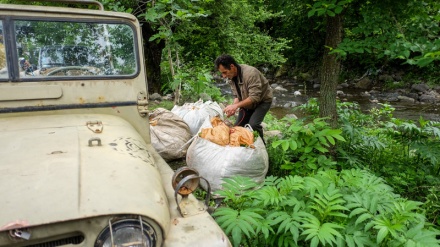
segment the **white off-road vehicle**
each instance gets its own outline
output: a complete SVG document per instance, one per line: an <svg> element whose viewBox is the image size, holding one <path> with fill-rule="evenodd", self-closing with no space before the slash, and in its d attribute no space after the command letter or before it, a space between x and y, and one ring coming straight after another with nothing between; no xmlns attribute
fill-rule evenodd
<svg viewBox="0 0 440 247"><path fill-rule="evenodd" d="M141 35L138 20L131 14L104 11L100 2L75 0L82 3L94 4L97 9L0 4L0 246L200 246L206 247L221 246L231 246L228 238L207 211L207 200L201 201L189 194L196 186L199 178L196 171L182 171L176 174L154 149L150 141L147 87Z"/></svg>

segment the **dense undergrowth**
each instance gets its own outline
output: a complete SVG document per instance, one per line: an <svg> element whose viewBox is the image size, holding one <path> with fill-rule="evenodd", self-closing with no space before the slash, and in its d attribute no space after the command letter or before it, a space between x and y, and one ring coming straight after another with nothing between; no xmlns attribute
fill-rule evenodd
<svg viewBox="0 0 440 247"><path fill-rule="evenodd" d="M251 180L241 177L225 179L224 190L217 192L225 197L224 206L217 209L214 215L216 220L228 235L235 246L440 246L440 123L421 119L417 123L394 118L392 107L385 104L366 113L361 112L357 103L338 103L338 113L341 129L331 129L324 119L317 118L318 108L316 101L313 99L299 108L306 112L308 117L303 119L285 118L279 120L268 114L265 120L270 130L281 130L282 138L274 137L267 140L270 166L266 181L261 185L257 185Z"/></svg>

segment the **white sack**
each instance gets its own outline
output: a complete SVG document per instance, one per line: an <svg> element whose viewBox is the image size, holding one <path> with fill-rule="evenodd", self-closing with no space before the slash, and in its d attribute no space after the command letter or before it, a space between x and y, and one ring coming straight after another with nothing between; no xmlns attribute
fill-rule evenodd
<svg viewBox="0 0 440 247"><path fill-rule="evenodd" d="M171 112L179 116L186 122L190 129L191 135L193 136L197 134L199 130L206 118L210 118L213 117L218 116L223 120L223 113L221 108L218 103L210 101L204 102L200 100L194 103L186 103L181 106L176 105L172 108Z"/></svg>
<svg viewBox="0 0 440 247"><path fill-rule="evenodd" d="M222 189L222 179L232 177L237 175L252 178L255 182L260 183L264 181L269 165L268 153L262 140L259 136L253 145L255 145L255 149L244 147L221 146L200 137L196 136L187 150L186 160L187 166L196 169L202 177L209 181L212 192ZM202 186L206 188L201 182Z"/></svg>
<svg viewBox="0 0 440 247"><path fill-rule="evenodd" d="M191 135L188 125L184 122L182 118L168 110L162 108L158 108L151 112L149 117L150 121L150 133L152 145L161 156L161 157L167 161L186 157L185 156L190 143Z"/></svg>

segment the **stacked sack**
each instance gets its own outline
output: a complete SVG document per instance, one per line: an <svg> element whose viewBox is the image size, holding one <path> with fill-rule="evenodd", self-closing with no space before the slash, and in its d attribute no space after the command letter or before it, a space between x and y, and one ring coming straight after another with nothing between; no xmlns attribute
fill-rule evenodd
<svg viewBox="0 0 440 247"><path fill-rule="evenodd" d="M222 116L223 113L221 107L216 102L208 101L204 102L200 100L194 103L186 103L181 106L176 105L172 108L171 112L172 112L180 117L186 122L190 129L191 135L194 136L198 133L206 118L217 116Z"/></svg>
<svg viewBox="0 0 440 247"><path fill-rule="evenodd" d="M189 141L192 137L190 131L189 126L177 115L163 108L158 108L149 114L150 126L150 133L152 145L161 156L164 159L168 161L185 157L189 145Z"/></svg>
<svg viewBox="0 0 440 247"><path fill-rule="evenodd" d="M195 137L187 151L186 158L186 162L188 166L197 170L202 177L209 181L212 191L214 191L222 189L222 183L224 178L229 178L235 176L251 177L255 182L260 183L264 181L269 165L268 155L264 144L260 136L254 141L252 130L238 126L230 127L218 117L214 117L205 121L201 128L199 135Z"/></svg>

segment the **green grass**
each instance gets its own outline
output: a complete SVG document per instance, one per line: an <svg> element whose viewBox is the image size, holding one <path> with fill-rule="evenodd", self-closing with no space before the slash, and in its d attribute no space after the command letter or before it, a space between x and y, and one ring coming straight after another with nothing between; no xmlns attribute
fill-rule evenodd
<svg viewBox="0 0 440 247"><path fill-rule="evenodd" d="M152 110L159 108L164 108L168 110L171 110L174 106L174 102L172 101L165 100L163 101L158 102L150 101L149 104L149 109Z"/></svg>

